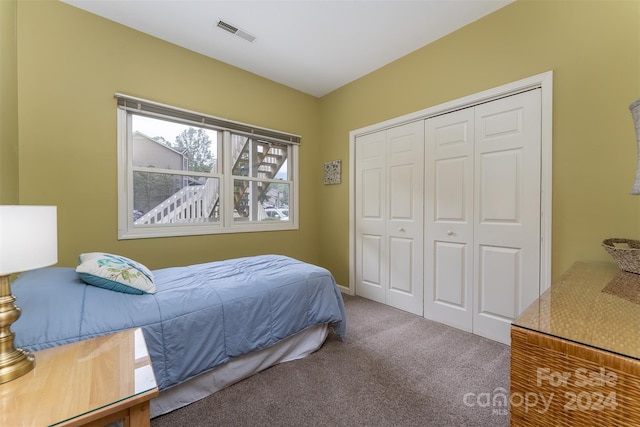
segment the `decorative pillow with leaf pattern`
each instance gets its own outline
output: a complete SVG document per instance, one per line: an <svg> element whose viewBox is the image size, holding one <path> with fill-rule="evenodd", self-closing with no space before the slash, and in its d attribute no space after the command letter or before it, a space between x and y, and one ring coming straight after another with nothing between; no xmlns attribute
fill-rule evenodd
<svg viewBox="0 0 640 427"><path fill-rule="evenodd" d="M99 252L81 254L79 258L79 264L76 269L79 276L85 283L106 289L124 293L135 294L152 294L156 292L156 287L152 272L144 265L130 259L122 256Z"/></svg>

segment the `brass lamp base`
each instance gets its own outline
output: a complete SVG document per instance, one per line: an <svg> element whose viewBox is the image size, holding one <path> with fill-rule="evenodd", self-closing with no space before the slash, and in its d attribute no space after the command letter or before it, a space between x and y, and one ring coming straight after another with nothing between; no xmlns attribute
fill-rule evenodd
<svg viewBox="0 0 640 427"><path fill-rule="evenodd" d="M14 340L15 334L11 331L10 327L20 316L20 309L14 304L15 298L11 293L9 276L0 276L0 383L8 382L21 376L32 370L34 366L34 355L27 351L14 347Z"/></svg>
<svg viewBox="0 0 640 427"><path fill-rule="evenodd" d="M35 364L35 358L33 354L25 350L18 348L6 358L4 354L2 356L3 359L0 363L0 384L16 379L32 370Z"/></svg>

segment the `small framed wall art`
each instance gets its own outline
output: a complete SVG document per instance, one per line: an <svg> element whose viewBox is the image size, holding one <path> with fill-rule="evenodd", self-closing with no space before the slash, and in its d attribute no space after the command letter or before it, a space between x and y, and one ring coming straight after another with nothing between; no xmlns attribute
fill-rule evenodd
<svg viewBox="0 0 640 427"><path fill-rule="evenodd" d="M341 184L341 160L334 160L336 161L324 162L324 185L331 184Z"/></svg>

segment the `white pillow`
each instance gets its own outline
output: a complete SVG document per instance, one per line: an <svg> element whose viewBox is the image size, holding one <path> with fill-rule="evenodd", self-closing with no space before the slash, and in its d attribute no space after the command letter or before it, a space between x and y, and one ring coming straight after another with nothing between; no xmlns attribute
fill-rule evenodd
<svg viewBox="0 0 640 427"><path fill-rule="evenodd" d="M118 292L134 294L152 294L156 292L156 288L152 272L144 265L130 259L122 256L99 252L81 254L79 258L79 264L76 271L81 279L88 284Z"/></svg>

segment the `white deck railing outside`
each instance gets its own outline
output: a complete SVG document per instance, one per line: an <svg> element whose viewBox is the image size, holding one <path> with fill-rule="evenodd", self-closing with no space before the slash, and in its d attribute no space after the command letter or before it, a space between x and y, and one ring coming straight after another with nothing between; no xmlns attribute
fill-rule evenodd
<svg viewBox="0 0 640 427"><path fill-rule="evenodd" d="M207 222L213 209L218 196L219 179L215 178L207 178L205 185L188 186L184 187L135 221L134 225L155 224L164 224L176 222Z"/></svg>

